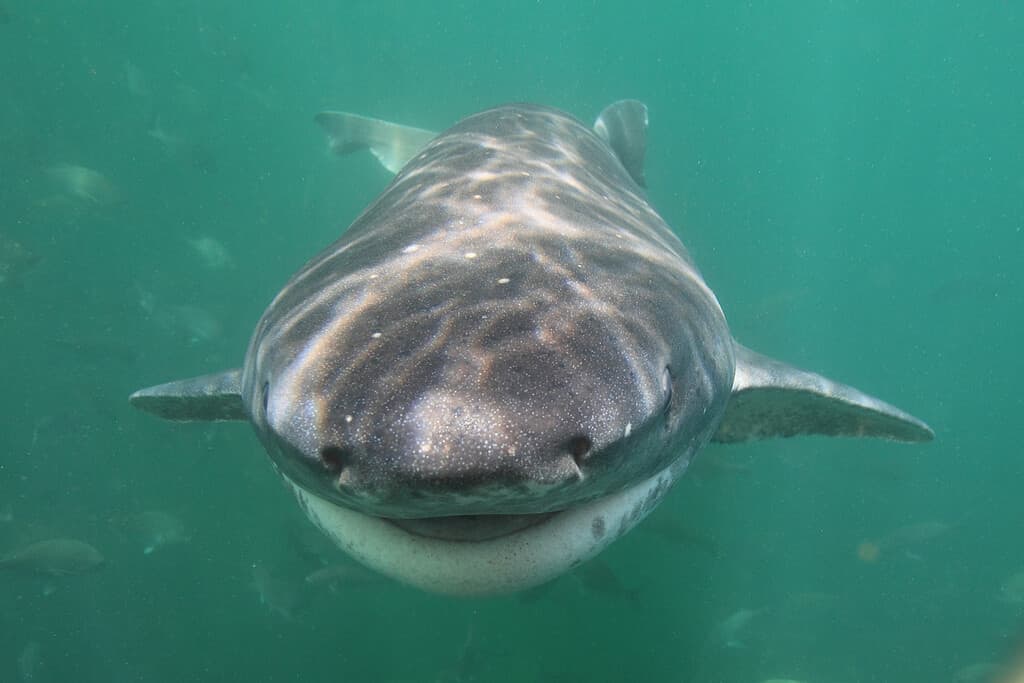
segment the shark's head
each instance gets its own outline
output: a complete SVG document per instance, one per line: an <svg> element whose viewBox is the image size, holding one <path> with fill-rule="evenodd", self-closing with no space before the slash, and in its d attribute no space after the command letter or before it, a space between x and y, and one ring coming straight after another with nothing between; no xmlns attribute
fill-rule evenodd
<svg viewBox="0 0 1024 683"><path fill-rule="evenodd" d="M393 310L404 306L402 297L386 295L379 304L324 326L300 325L293 336L262 335L254 352L255 367L246 376L243 391L253 422L281 472L304 488L331 501L377 515L406 518L547 513L609 494L652 475L705 442L710 428L706 363L695 362L679 368L660 339L622 339L624 316L616 312L577 311L515 296L435 314Z"/></svg>
<svg viewBox="0 0 1024 683"><path fill-rule="evenodd" d="M589 557L637 523L652 508L714 430L731 387L731 345L683 344L667 335L684 331L698 338L715 334L721 313L710 315L707 325L664 323L640 307L622 307L619 301L635 283L580 299L579 288L605 289L612 272L580 275L542 266L544 246L534 246L538 261L498 249L471 259L447 245L420 267L413 263L380 262L333 281L331 297L307 293L274 301L255 333L243 375L242 395L250 417L278 470L294 488L313 518L346 548L387 573L427 587L450 592L486 592L524 587L548 578ZM417 558L446 555L455 544L463 555L479 550L481 573L467 580L465 571L425 571ZM338 270L327 261L310 267L286 292L317 282L317 270ZM521 546L550 543L541 569ZM518 551L531 565L517 569L503 558ZM611 245L602 257L615 258Z"/></svg>

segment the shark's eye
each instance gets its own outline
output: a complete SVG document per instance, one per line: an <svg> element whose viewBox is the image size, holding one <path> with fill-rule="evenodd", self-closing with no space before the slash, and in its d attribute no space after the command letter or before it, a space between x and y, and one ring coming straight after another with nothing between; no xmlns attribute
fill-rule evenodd
<svg viewBox="0 0 1024 683"><path fill-rule="evenodd" d="M325 468L333 474L339 473L345 466L347 459L347 452L344 448L337 446L324 446L320 451L320 459Z"/></svg>
<svg viewBox="0 0 1024 683"><path fill-rule="evenodd" d="M567 445L567 449L577 465L581 465L589 456L592 446L591 440L585 435L577 435L569 439Z"/></svg>

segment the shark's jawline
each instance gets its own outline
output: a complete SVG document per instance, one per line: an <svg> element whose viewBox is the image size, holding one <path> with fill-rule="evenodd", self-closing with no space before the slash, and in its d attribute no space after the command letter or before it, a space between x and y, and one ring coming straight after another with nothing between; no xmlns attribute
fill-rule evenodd
<svg viewBox="0 0 1024 683"><path fill-rule="evenodd" d="M645 518L658 504L685 468L674 465L627 489L584 504L551 514L538 522L516 531L485 540L472 541L431 538L409 532L385 518L371 516L327 501L285 479L311 521L348 553L367 566L403 582L431 592L464 596L506 593L526 589L551 580L594 556Z"/></svg>

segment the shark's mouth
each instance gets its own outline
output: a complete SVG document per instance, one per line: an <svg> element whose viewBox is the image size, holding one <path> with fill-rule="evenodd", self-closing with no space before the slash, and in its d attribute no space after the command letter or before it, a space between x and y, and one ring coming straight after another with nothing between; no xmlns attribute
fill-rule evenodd
<svg viewBox="0 0 1024 683"><path fill-rule="evenodd" d="M511 515L471 515L410 519L382 518L408 533L421 537L452 541L477 542L494 539L513 534L546 521L558 513L553 511L544 513Z"/></svg>
<svg viewBox="0 0 1024 683"><path fill-rule="evenodd" d="M548 581L589 559L644 518L658 503L684 468L668 468L622 491L553 512L518 514L490 514L404 519L375 516L343 506L307 490L285 477L310 520L357 560L389 576L429 591L453 595L486 595L521 590Z"/></svg>

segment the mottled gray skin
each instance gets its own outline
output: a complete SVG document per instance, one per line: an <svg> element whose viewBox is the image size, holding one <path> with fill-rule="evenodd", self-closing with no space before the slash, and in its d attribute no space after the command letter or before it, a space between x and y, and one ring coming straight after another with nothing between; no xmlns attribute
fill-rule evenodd
<svg viewBox="0 0 1024 683"><path fill-rule="evenodd" d="M323 497L374 515L403 517L546 512L607 494L647 477L677 459L688 460L714 433L733 385L733 350L724 316L681 243L648 203L603 139L578 121L554 109L518 104L471 116L430 142L338 241L299 270L267 310L252 337L243 375L243 399L266 447L285 476Z"/></svg>

